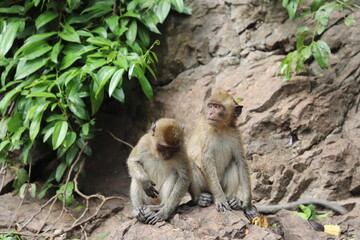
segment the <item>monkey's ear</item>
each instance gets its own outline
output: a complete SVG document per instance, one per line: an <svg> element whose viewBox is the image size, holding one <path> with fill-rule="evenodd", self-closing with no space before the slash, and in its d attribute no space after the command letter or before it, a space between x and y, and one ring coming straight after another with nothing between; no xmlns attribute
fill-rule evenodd
<svg viewBox="0 0 360 240"><path fill-rule="evenodd" d="M243 106L241 105L237 105L234 110L234 115L236 118L240 116L241 115Z"/></svg>
<svg viewBox="0 0 360 240"><path fill-rule="evenodd" d="M150 132L151 130L151 135L154 136L155 134L156 123L154 121L151 125Z"/></svg>

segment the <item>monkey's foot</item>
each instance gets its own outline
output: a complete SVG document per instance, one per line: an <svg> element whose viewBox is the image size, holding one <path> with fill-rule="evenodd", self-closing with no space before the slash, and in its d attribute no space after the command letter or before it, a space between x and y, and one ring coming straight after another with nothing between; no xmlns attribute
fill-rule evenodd
<svg viewBox="0 0 360 240"><path fill-rule="evenodd" d="M244 210L245 215L249 218L247 219L251 219L249 220L259 217L261 217L260 213L257 210L255 206L250 206L252 207L245 207Z"/></svg>
<svg viewBox="0 0 360 240"><path fill-rule="evenodd" d="M202 207L207 207L211 205L213 201L212 194L208 193L201 193L197 204Z"/></svg>
<svg viewBox="0 0 360 240"><path fill-rule="evenodd" d="M152 208L148 206L140 206L135 208L134 209L132 212L133 216L136 217L137 220L143 223L147 223L151 220L149 219L156 214L157 210L150 209Z"/></svg>
<svg viewBox="0 0 360 240"><path fill-rule="evenodd" d="M157 223L158 222L164 221L168 218L159 212L156 213L154 213L148 217L145 223L153 225Z"/></svg>
<svg viewBox="0 0 360 240"><path fill-rule="evenodd" d="M215 202L215 205L218 212L222 212L226 210L230 210L230 211L232 210L230 206L227 201L226 199L225 201L221 202Z"/></svg>
<svg viewBox="0 0 360 240"><path fill-rule="evenodd" d="M242 201L238 198L235 196L231 197L227 197L227 199L228 203L232 210L241 210L242 208Z"/></svg>

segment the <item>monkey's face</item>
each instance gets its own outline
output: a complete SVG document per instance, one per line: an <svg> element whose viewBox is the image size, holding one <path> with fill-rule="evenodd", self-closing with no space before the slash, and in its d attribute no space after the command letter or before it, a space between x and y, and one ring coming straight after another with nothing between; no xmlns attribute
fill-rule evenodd
<svg viewBox="0 0 360 240"><path fill-rule="evenodd" d="M216 125L223 124L225 120L226 112L226 110L224 106L220 104L211 102L207 104L207 120L208 124L212 125Z"/></svg>
<svg viewBox="0 0 360 240"><path fill-rule="evenodd" d="M157 150L163 158L165 160L167 160L171 158L180 150L180 146L174 146L168 145L165 143L157 143L156 150L157 148Z"/></svg>

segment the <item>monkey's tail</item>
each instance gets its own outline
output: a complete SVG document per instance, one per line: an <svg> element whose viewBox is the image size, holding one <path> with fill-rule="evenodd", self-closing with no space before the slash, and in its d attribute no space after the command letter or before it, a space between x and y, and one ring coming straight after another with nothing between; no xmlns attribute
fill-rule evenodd
<svg viewBox="0 0 360 240"><path fill-rule="evenodd" d="M265 213L275 213L281 210L282 209L292 209L297 207L301 204L306 205L310 204L319 205L326 208L330 209L342 215L346 214L348 212L345 208L338 204L327 200L317 199L306 199L304 200L300 200L293 202L275 205L256 206L258 212Z"/></svg>

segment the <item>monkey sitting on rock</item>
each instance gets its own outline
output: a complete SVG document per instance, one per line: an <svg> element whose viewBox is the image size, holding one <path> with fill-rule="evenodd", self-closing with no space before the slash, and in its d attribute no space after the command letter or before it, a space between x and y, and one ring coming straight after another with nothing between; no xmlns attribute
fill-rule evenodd
<svg viewBox="0 0 360 240"><path fill-rule="evenodd" d="M238 105L231 95L223 90L218 90L208 98L204 107L204 113L188 142L188 155L192 165L192 180L190 188L190 192L193 202L203 207L210 206L214 201L217 211L232 210L238 210L242 209L250 219L260 216L259 212L266 213L274 213L282 209L288 209L296 207L300 204L317 204L333 210L341 214L345 214L347 210L338 204L324 200L313 199L271 206L253 206L252 201L250 177L250 171L246 160L246 156L240 130L236 125L236 120L240 115L242 111L242 106ZM242 201L236 196L240 185L242 193Z"/></svg>
<svg viewBox="0 0 360 240"><path fill-rule="evenodd" d="M152 124L150 131L141 138L131 153L127 161L128 169L131 177L130 196L134 208L133 215L141 222L149 224L154 224L168 219L178 206L181 200L188 190L190 184L191 170L184 144L184 126L180 124L174 119L163 118Z"/></svg>

